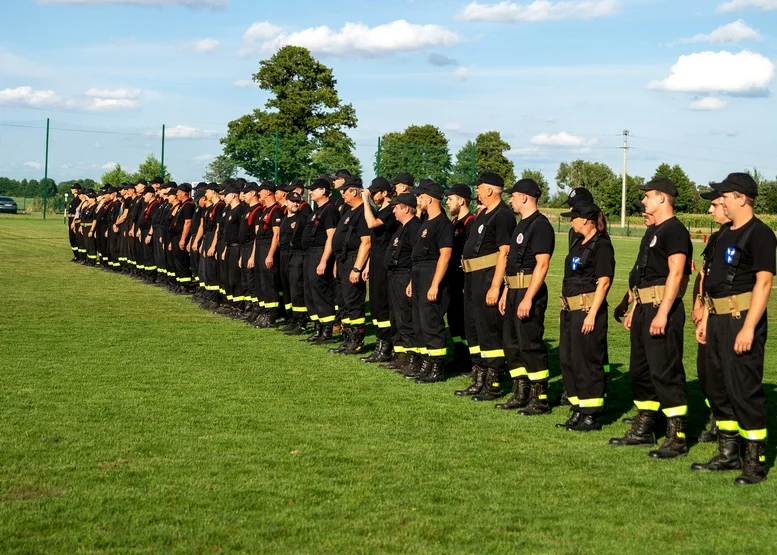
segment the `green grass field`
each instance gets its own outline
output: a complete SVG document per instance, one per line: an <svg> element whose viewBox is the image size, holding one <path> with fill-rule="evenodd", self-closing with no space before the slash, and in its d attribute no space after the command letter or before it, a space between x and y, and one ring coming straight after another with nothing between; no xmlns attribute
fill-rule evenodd
<svg viewBox="0 0 777 555"><path fill-rule="evenodd" d="M540 553L774 552L777 541L776 478L749 489L732 486L736 473L696 474L687 470L692 461L711 458L714 445L694 445L688 458L656 462L642 449L612 449L606 440L626 431L619 418L632 411L627 367L629 337L613 320L610 329L611 378L606 428L601 432L579 435L554 428L568 413L559 407L548 417L524 418L452 395L467 382L462 377L431 385L412 384L392 373L306 345L271 330L260 330L201 311L186 299L127 278L72 264L63 221L0 217L0 552L242 552ZM707 414L695 378L696 347L688 324L685 355L691 401L691 434L700 432ZM619 238L616 242L618 268L611 301L622 296L638 242ZM557 366L557 321L554 310L547 317L547 337L551 350L552 398L562 389ZM777 356L768 349L766 371L773 416ZM551 296L558 296L563 252L557 254L550 272Z"/></svg>

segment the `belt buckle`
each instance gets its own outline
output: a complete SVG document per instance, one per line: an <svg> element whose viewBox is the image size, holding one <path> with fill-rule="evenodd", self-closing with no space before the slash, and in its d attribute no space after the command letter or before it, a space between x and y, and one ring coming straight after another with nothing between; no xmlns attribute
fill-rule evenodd
<svg viewBox="0 0 777 555"><path fill-rule="evenodd" d="M581 303L582 311L587 314L590 310L590 305L588 302L588 297L585 293L580 296L581 298Z"/></svg>
<svg viewBox="0 0 777 555"><path fill-rule="evenodd" d="M570 307L567 298L563 296L560 296L562 308L562 311L570 311Z"/></svg>
<svg viewBox="0 0 777 555"><path fill-rule="evenodd" d="M660 302L658 299L657 290L657 286L653 286L651 287L652 295L652 304L654 308L658 307L660 306Z"/></svg>
<svg viewBox="0 0 777 555"><path fill-rule="evenodd" d="M728 296L728 299L731 310L732 317L737 320L741 319L741 313L739 309L737 300L736 295Z"/></svg>
<svg viewBox="0 0 777 555"><path fill-rule="evenodd" d="M636 286L632 288L632 295L634 299L637 304L642 304L642 302L640 296L638 286L637 288Z"/></svg>
<svg viewBox="0 0 777 555"><path fill-rule="evenodd" d="M509 276L505 275L503 279L504 284L509 290Z"/></svg>
<svg viewBox="0 0 777 555"><path fill-rule="evenodd" d="M708 312L708 314L715 315L717 315L713 300L708 296L706 295L702 297Z"/></svg>

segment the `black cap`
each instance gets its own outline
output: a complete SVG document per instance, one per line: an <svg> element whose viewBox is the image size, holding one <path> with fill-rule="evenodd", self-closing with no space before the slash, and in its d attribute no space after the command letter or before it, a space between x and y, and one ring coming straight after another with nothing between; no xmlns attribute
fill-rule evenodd
<svg viewBox="0 0 777 555"><path fill-rule="evenodd" d="M287 193L289 193L299 188L304 188L304 181L299 179L295 179L281 189L282 190Z"/></svg>
<svg viewBox="0 0 777 555"><path fill-rule="evenodd" d="M153 178L151 182L152 185L157 184L159 184L160 185L164 183L164 179L162 177L158 176L154 178Z"/></svg>
<svg viewBox="0 0 777 555"><path fill-rule="evenodd" d="M223 192L225 195L230 194L237 194L239 193L239 189L236 183L228 183L224 188Z"/></svg>
<svg viewBox="0 0 777 555"><path fill-rule="evenodd" d="M357 176L351 176L347 177L344 185L339 190L343 191L354 188L357 189L363 189L363 182L361 178Z"/></svg>
<svg viewBox="0 0 777 555"><path fill-rule="evenodd" d="M165 185L161 188L165 188L172 187L174 188L177 187L177 183L173 181L172 181L165 183Z"/></svg>
<svg viewBox="0 0 777 555"><path fill-rule="evenodd" d="M403 193L399 195L389 203L389 206L399 205L403 205L415 208L417 207L417 202L414 193Z"/></svg>
<svg viewBox="0 0 777 555"><path fill-rule="evenodd" d="M80 191L81 189L82 188L80 183L72 183L74 184L70 185L70 189L76 189Z"/></svg>
<svg viewBox="0 0 777 555"><path fill-rule="evenodd" d="M399 173L391 182L392 185L403 184L413 187L415 183L415 179L413 175L409 173Z"/></svg>
<svg viewBox="0 0 777 555"><path fill-rule="evenodd" d="M442 186L430 180L423 180L417 187L413 189L412 193L417 196L421 194L425 194L435 199L440 200L444 197L444 192Z"/></svg>
<svg viewBox="0 0 777 555"><path fill-rule="evenodd" d="M219 185L215 183L210 183L206 186L205 190L209 190L218 192L223 188Z"/></svg>
<svg viewBox="0 0 777 555"><path fill-rule="evenodd" d="M190 194L192 190L192 188L191 184L187 183L181 183L177 188L177 190L185 193L189 193Z"/></svg>
<svg viewBox="0 0 777 555"><path fill-rule="evenodd" d="M261 183L256 190L259 191L265 190L269 191L273 193L276 191L276 186L272 181L266 180ZM243 189L246 190L247 192L247 189Z"/></svg>
<svg viewBox="0 0 777 555"><path fill-rule="evenodd" d="M373 179L368 189L372 194L383 191L387 192L391 190L391 184L386 178L382 177L377 177Z"/></svg>
<svg viewBox="0 0 777 555"><path fill-rule="evenodd" d="M721 193L714 189L711 189L711 190L701 193L700 196L703 199L708 201L712 201L720 197Z"/></svg>
<svg viewBox="0 0 777 555"><path fill-rule="evenodd" d="M303 201L303 197L298 193L294 192L290 192L289 194L288 192L286 199L287 201L296 202L301 202Z"/></svg>
<svg viewBox="0 0 777 555"><path fill-rule="evenodd" d="M335 177L338 178L346 178L346 179L352 175L350 171L346 169L340 169L335 173Z"/></svg>
<svg viewBox="0 0 777 555"><path fill-rule="evenodd" d="M571 207L578 202L586 202L593 203L594 199L590 191L583 187L579 187L574 189L570 192L568 198L562 203Z"/></svg>
<svg viewBox="0 0 777 555"><path fill-rule="evenodd" d="M207 187L207 183L205 182L200 182L193 188L196 190L203 190Z"/></svg>
<svg viewBox="0 0 777 555"><path fill-rule="evenodd" d="M450 187L447 192L447 196L451 196L453 195L458 196L467 200L471 200L472 196L472 192L471 188L467 185L463 183L457 183Z"/></svg>
<svg viewBox="0 0 777 555"><path fill-rule="evenodd" d="M476 182L477 185L481 184L485 184L489 185L504 188L504 182L503 178L494 172L486 171L481 174L478 178Z"/></svg>
<svg viewBox="0 0 777 555"><path fill-rule="evenodd" d="M322 188L330 192L332 191L332 186L331 181L323 177L319 177L313 181L310 185L305 188L311 190Z"/></svg>
<svg viewBox="0 0 777 555"><path fill-rule="evenodd" d="M170 187L167 193L168 197L170 195L174 195L177 193L178 187L176 186L172 186L174 187Z"/></svg>
<svg viewBox="0 0 777 555"><path fill-rule="evenodd" d="M93 190L87 190L84 194L89 198L95 198L97 197L97 193Z"/></svg>
<svg viewBox="0 0 777 555"><path fill-rule="evenodd" d="M252 192L258 192L260 189L260 185L255 182L251 182L247 183L242 187L241 192L245 193Z"/></svg>
<svg viewBox="0 0 777 555"><path fill-rule="evenodd" d="M650 181L639 186L639 189L645 191L650 191L654 190L668 195L673 197L677 197L677 187L673 180L669 178L660 176L654 178Z"/></svg>
<svg viewBox="0 0 777 555"><path fill-rule="evenodd" d="M541 195L541 190L538 184L532 179L521 179L516 182L513 187L506 192L510 194L517 193L522 193L538 199Z"/></svg>
<svg viewBox="0 0 777 555"><path fill-rule="evenodd" d="M142 178L135 180L135 185L136 185L140 184L145 186L148 185L147 180L143 178Z"/></svg>
<svg viewBox="0 0 777 555"><path fill-rule="evenodd" d="M148 185L144 188L143 194L155 194L156 192L154 188L152 186ZM106 193L108 192L110 191L106 191Z"/></svg>
<svg viewBox="0 0 777 555"><path fill-rule="evenodd" d="M118 192L116 188L112 186L109 186L105 188L105 192L106 194L110 194L117 193Z"/></svg>
<svg viewBox="0 0 777 555"><path fill-rule="evenodd" d="M567 218L583 218L594 221L597 219L601 210L597 205L592 202L586 201L577 201L571 206L571 210L568 212L561 213L561 216Z"/></svg>
<svg viewBox="0 0 777 555"><path fill-rule="evenodd" d="M752 199L758 195L758 187L753 177L746 173L740 172L729 174L721 183L714 183L711 185L713 189L721 194L728 192L738 192Z"/></svg>

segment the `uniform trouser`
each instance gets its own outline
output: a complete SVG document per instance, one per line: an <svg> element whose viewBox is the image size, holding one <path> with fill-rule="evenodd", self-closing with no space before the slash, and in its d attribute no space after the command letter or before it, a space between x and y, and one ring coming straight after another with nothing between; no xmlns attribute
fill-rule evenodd
<svg viewBox="0 0 777 555"><path fill-rule="evenodd" d="M416 341L415 329L413 321L413 303L411 297L406 296L406 289L412 278L411 270L391 270L388 275L388 286L390 313L390 319L392 323L394 350L397 353L420 350L421 346L421 337Z"/></svg>
<svg viewBox="0 0 777 555"><path fill-rule="evenodd" d="M240 271L242 290L243 293L241 297L233 300L240 301L246 301L255 305L260 301L257 297L257 290L258 256L255 256L255 263L254 268L248 268L248 262L254 251L254 244L252 240L251 242L240 245Z"/></svg>
<svg viewBox="0 0 777 555"><path fill-rule="evenodd" d="M603 410L604 404L606 381L605 364L607 348L607 337L608 327L607 306L605 302L596 314L594 331L584 336L582 328L588 313L581 310L573 311L561 311L560 319L559 358L564 385L570 402L582 414L596 414Z"/></svg>
<svg viewBox="0 0 777 555"><path fill-rule="evenodd" d="M664 336L651 336L649 332L651 324L659 309L649 304L638 304L634 312L630 334L631 340L630 373L635 404L639 410L657 411L661 408L667 417L683 416L687 415L687 399L685 387L686 382L683 361L683 330L685 322L684 306L681 299L677 299L670 310Z"/></svg>
<svg viewBox="0 0 777 555"><path fill-rule="evenodd" d="M449 329L454 345L461 343L466 343L466 337L464 313L464 274L462 268L449 268L446 277L448 283L449 295L449 302L446 316Z"/></svg>
<svg viewBox="0 0 777 555"><path fill-rule="evenodd" d="M103 223L97 224L96 222L95 227L96 231L95 232L96 246L98 254L98 259L102 264L107 265L108 259L107 237L105 236L107 229L106 225Z"/></svg>
<svg viewBox="0 0 777 555"><path fill-rule="evenodd" d="M218 285L219 287L218 292L223 298L227 298L227 290L229 287L229 275L228 252L228 248L225 242L217 242L217 250L219 258L217 265Z"/></svg>
<svg viewBox="0 0 777 555"><path fill-rule="evenodd" d="M241 250L240 245L235 244L227 246L226 253L226 269L227 275L225 283L226 299L236 303L244 300L244 294L241 269L238 264L241 254Z"/></svg>
<svg viewBox="0 0 777 555"><path fill-rule="evenodd" d="M181 249L180 247L181 235L176 235L171 237L175 280L179 285L190 286L192 279L191 269L190 264L189 253L185 248Z"/></svg>
<svg viewBox="0 0 777 555"><path fill-rule="evenodd" d="M520 319L517 315L518 306L524 299L527 289L508 289L503 329L502 342L510 376L514 378L527 377L532 381L540 381L549 379L548 352L544 342L545 315L548 303L548 292L547 287L544 282L532 300L532 309L528 318Z"/></svg>
<svg viewBox="0 0 777 555"><path fill-rule="evenodd" d="M214 302L218 301L219 291L218 269L219 261L214 257L207 254L212 247L213 243L216 239L214 232L210 232L205 235L203 243L203 254L200 261L200 277L205 290L205 297L209 300ZM214 255L219 251L216 248Z"/></svg>
<svg viewBox="0 0 777 555"><path fill-rule="evenodd" d="M339 274L333 278L333 288L335 307L336 316L336 320L341 321L343 318L344 304L341 280Z"/></svg>
<svg viewBox="0 0 777 555"><path fill-rule="evenodd" d="M127 229L121 225L119 227L118 245L119 259L120 265L124 268L128 267L127 248L127 240L126 242Z"/></svg>
<svg viewBox="0 0 777 555"><path fill-rule="evenodd" d="M469 349L473 364L491 368L499 372L504 367L505 355L502 345L503 318L498 309L498 303L493 306L486 305L486 296L494 276L495 267L485 269L465 274L464 301L464 310L466 333Z"/></svg>
<svg viewBox="0 0 777 555"><path fill-rule="evenodd" d="M196 246L193 241L189 254L190 266L192 274L192 279L195 286L199 290L200 280L199 270L200 264L200 254Z"/></svg>
<svg viewBox="0 0 777 555"><path fill-rule="evenodd" d="M157 270L157 266L155 262L155 253L154 255L155 245L153 234L149 236L150 227L143 230L141 236L141 240L143 263L145 272L148 277L152 277L156 275ZM149 244L145 240L150 237Z"/></svg>
<svg viewBox="0 0 777 555"><path fill-rule="evenodd" d="M373 247L370 256L370 268L368 285L369 289L369 298L370 310L373 324L375 327L376 338L385 341L391 341L393 334L391 327L388 286L388 273L385 264L385 252L384 250Z"/></svg>
<svg viewBox="0 0 777 555"><path fill-rule="evenodd" d="M447 346L444 317L449 301L449 297L447 284L444 279L438 287L437 301L432 302L428 300L427 295L428 291L431 286L436 268L436 261L424 261L413 264L412 275L412 305L414 334L421 347L421 354L444 358L447 353Z"/></svg>
<svg viewBox="0 0 777 555"><path fill-rule="evenodd" d="M125 246L125 250L127 262L130 268L134 269L136 267L137 263L135 259L135 255L133 243L135 240L135 238L130 236L128 230L123 239Z"/></svg>
<svg viewBox="0 0 777 555"><path fill-rule="evenodd" d="M113 231L113 226L111 225L108 232L108 247L109 265L112 269L116 269L120 266L118 258L119 258L119 233Z"/></svg>
<svg viewBox="0 0 777 555"><path fill-rule="evenodd" d="M352 274L352 270L355 264L357 253L350 254L345 259L339 258L337 262L337 272L340 282L340 287L342 298L342 304L340 312L341 321L343 325L352 326L365 326L366 312L365 307L367 284L361 278L354 284L349 279Z"/></svg>
<svg viewBox="0 0 777 555"><path fill-rule="evenodd" d="M164 246L162 240L162 231L159 226L154 226L153 231L153 237L152 241L154 248L153 247L154 259L154 264L156 267L158 275L166 275L165 256Z"/></svg>
<svg viewBox="0 0 777 555"><path fill-rule="evenodd" d="M71 228L72 223L73 225L74 217L69 215L67 219L68 230L68 234L70 246L73 253L74 258L77 258L78 254L78 243L76 234Z"/></svg>
<svg viewBox="0 0 777 555"><path fill-rule="evenodd" d="M256 241L256 295L258 298L259 306L267 310L278 312L280 305L281 290L280 283L280 255L277 248L274 256L274 260L273 267L268 270L265 261L270 251L271 245L271 241Z"/></svg>
<svg viewBox="0 0 777 555"><path fill-rule="evenodd" d="M86 255L87 260L89 264L94 265L97 261L97 255L96 242L95 237L89 237L89 233L94 229L94 224L92 224L88 227L82 226L83 232L83 238L85 247Z"/></svg>
<svg viewBox="0 0 777 555"><path fill-rule="evenodd" d="M333 261L331 256L322 275L318 275L316 269L321 260L324 247L312 246L307 249L304 262L305 292L305 300L311 320L330 326L335 321L335 313L333 279Z"/></svg>
<svg viewBox="0 0 777 555"><path fill-rule="evenodd" d="M763 367L765 348L767 337L767 316L766 311L756 326L751 350L740 355L734 353L735 338L743 326L747 314L746 310L738 320L730 315L709 315L706 334L706 383L717 387L710 387L706 393L719 428L724 431L739 431L741 436L751 441L765 441L767 434L767 420L766 395L763 386Z"/></svg>
<svg viewBox="0 0 777 555"><path fill-rule="evenodd" d="M77 232L75 232L77 249L79 260L86 260L86 247L83 230L83 226L79 226Z"/></svg>
<svg viewBox="0 0 777 555"><path fill-rule="evenodd" d="M136 264L137 269L141 270L145 270L146 263L145 256L145 251L144 246L141 240L136 237L132 238L132 246L134 253ZM148 265L153 265L149 260ZM139 229L136 225L136 233L138 229ZM143 234L141 231L141 238Z"/></svg>
<svg viewBox="0 0 777 555"><path fill-rule="evenodd" d="M304 252L295 250L286 250L281 252L280 257L280 266L283 296L287 316L298 322L305 322L307 319L307 309L305 303L304 268Z"/></svg>

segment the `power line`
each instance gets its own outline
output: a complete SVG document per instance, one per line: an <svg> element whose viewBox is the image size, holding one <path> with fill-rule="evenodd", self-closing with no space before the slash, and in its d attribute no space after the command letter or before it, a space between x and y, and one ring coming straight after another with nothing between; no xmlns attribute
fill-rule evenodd
<svg viewBox="0 0 777 555"><path fill-rule="evenodd" d="M650 137L638 136L631 135L631 137L639 139L650 140L681 146L685 146L697 148L742 154L772 157L775 154L769 154L746 151L716 147L698 145Z"/></svg>

